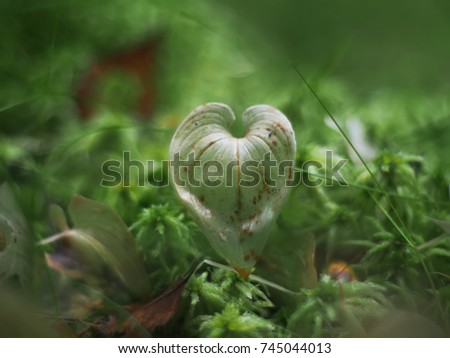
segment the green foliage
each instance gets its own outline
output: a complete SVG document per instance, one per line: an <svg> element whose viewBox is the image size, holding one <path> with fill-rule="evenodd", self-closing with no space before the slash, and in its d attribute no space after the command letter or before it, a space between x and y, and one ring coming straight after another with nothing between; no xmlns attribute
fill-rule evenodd
<svg viewBox="0 0 450 358"><path fill-rule="evenodd" d="M398 317L408 317L401 322L427 322L445 335L450 336L449 184L450 180L450 103L447 38L450 23L444 21L445 0L412 6L405 0L396 2L381 0L369 6L353 0L349 4L331 3L325 12L320 2L290 0L278 7L267 1L184 2L155 0L98 2L92 1L47 0L43 2L4 0L0 6L0 179L0 282L27 288L28 299L38 306L40 320L50 312L57 323L76 322L75 335L112 315L129 317L122 304L134 305L134 295L123 295L141 279L149 288L149 299L161 293L205 255L219 260L170 185L141 183L151 174L168 180L161 161L168 159L169 143L177 127L190 111L205 102L227 102L239 113L251 105L266 103L281 110L290 120L296 136L296 177L325 180L319 187L302 183L291 191L253 273L290 290L280 290L242 279L235 273L203 266L190 278L176 315L153 336L226 337L313 337L376 336L371 327L380 327L377 335L409 335L408 324L398 324L394 333L384 330ZM98 111L89 119L82 118L76 100L77 86L92 64L157 36L161 42L152 71L154 108L148 116L137 115L134 108L140 84L133 74L112 71L98 83ZM84 271L97 278L83 284L48 268L46 256L58 253L33 243L72 231L64 258L76 259L76 247L85 252ZM365 169L340 132L330 125L328 116L288 62L296 65L351 139L350 119L359 123L364 133L352 141L367 163ZM122 185L104 186L102 166L108 160L123 161L123 152L129 151L133 160L156 162L139 174L136 167L121 175ZM50 220L56 204L65 209L74 195L82 195L96 202L78 211L70 210L68 223L56 215L57 228ZM354 282L337 282L326 276L329 264L343 259L357 274ZM327 150L333 151L333 160L348 159L336 179L325 168ZM10 320L22 320L23 314L3 309ZM5 300L5 307L14 307L15 293ZM312 160L324 167L315 169L302 166ZM133 263L141 261L146 269L133 271ZM125 282L118 288L110 274ZM391 36L380 36L379 23ZM364 147L373 149L372 155L364 155Z"/></svg>

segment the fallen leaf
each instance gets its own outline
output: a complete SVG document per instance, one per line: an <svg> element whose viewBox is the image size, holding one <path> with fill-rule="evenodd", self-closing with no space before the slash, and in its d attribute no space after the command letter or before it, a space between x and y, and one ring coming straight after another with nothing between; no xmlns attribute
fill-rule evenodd
<svg viewBox="0 0 450 358"><path fill-rule="evenodd" d="M131 337L142 336L143 330L150 331L154 330L156 327L165 325L176 313L179 305L180 300L186 284L191 276L188 275L178 280L166 289L162 294L146 304L135 307L131 312L132 318L127 319L120 327L118 331L120 334L126 337Z"/></svg>

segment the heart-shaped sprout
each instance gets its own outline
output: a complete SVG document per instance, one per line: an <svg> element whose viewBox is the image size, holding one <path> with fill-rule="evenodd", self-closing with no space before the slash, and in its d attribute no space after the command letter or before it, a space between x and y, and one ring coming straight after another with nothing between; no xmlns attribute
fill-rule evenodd
<svg viewBox="0 0 450 358"><path fill-rule="evenodd" d="M235 118L233 111L226 105L218 103L209 103L195 109L180 125L173 137L170 148L171 174L177 193L215 250L235 268L243 277L247 277L258 258L267 240L271 226L282 206L292 182L296 145L294 132L288 119L279 110L267 105L259 105L248 108L244 113L242 119L245 137L237 138L229 132Z"/></svg>

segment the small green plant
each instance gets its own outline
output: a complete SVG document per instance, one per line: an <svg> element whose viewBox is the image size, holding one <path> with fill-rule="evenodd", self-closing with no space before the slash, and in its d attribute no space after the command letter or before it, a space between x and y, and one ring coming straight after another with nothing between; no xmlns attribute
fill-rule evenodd
<svg viewBox="0 0 450 358"><path fill-rule="evenodd" d="M287 328L301 336L310 337L338 336L366 337L372 324L385 316L393 307L385 295L386 290L383 286L368 282L345 282L332 280L329 276L323 276L315 288L302 290L303 294L294 313L289 316Z"/></svg>
<svg viewBox="0 0 450 358"><path fill-rule="evenodd" d="M162 204L152 205L148 208L143 209L131 227L131 231L135 234L135 239L139 249L144 258L148 271L152 280L159 283L157 287L164 286L168 279L172 281L184 273L193 261L200 256L194 237L197 232L196 225L191 221L185 218L185 214L178 209L172 209L167 202L166 204ZM153 269L158 266L158 270Z"/></svg>

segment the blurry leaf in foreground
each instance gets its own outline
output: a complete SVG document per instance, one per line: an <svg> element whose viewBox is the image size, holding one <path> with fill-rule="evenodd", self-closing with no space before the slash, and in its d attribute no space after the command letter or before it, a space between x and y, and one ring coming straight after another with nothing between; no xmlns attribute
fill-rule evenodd
<svg viewBox="0 0 450 358"><path fill-rule="evenodd" d="M54 337L55 333L46 322L45 323L31 304L18 294L2 288L0 296L0 338L43 338Z"/></svg>
<svg viewBox="0 0 450 358"><path fill-rule="evenodd" d="M59 243L54 253L46 255L49 266L74 278L84 278L84 266L99 276L105 266L115 274L133 294L142 294L146 288L146 274L143 263L135 248L133 239L127 227L120 217L111 209L103 204L88 199L81 196L74 196L69 204L68 211L72 220L74 227L70 230L61 216L62 211L53 207L52 211L53 219L60 228L66 228L63 231L41 242L41 244L48 244L54 242Z"/></svg>
<svg viewBox="0 0 450 358"><path fill-rule="evenodd" d="M0 283L6 282L12 280L17 280L21 285L25 284L31 271L29 268L30 264L30 243L31 245L30 235L27 223L17 203L11 190L7 184L0 185Z"/></svg>

